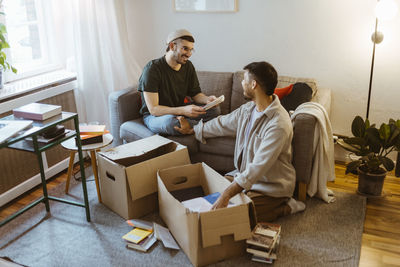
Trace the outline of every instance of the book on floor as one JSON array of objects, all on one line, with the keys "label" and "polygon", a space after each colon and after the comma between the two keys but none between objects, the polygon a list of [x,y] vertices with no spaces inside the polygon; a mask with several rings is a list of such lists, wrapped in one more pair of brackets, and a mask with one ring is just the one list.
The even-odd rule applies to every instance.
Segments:
[{"label": "book on floor", "polygon": [[277,257],[276,251],[279,245],[281,229],[281,226],[277,224],[263,222],[259,222],[255,227],[252,232],[251,238],[247,239],[246,242],[248,246],[246,249],[247,252],[253,255],[254,259],[251,260],[267,263],[272,263]]},{"label": "book on floor", "polygon": [[264,263],[269,264],[273,264],[274,260],[275,259],[261,257],[253,255],[251,259],[252,261]]},{"label": "book on floor", "polygon": [[153,246],[157,240],[156,236],[155,235],[153,231],[151,234],[138,243],[134,243],[127,241],[126,247],[132,249],[138,250],[144,252],[145,252]]},{"label": "book on floor", "polygon": [[12,110],[15,117],[20,117],[25,119],[29,119],[42,121],[57,115],[61,114],[62,111],[61,106],[57,105],[46,104],[38,103],[31,103]]},{"label": "book on floor", "polygon": [[153,231],[153,222],[151,222],[139,219],[129,219],[131,220],[127,220],[126,223],[131,226],[150,231]]},{"label": "book on floor", "polygon": [[124,239],[127,241],[137,244],[148,236],[153,232],[151,231],[150,231],[138,228],[135,228],[129,232],[122,237]]}]

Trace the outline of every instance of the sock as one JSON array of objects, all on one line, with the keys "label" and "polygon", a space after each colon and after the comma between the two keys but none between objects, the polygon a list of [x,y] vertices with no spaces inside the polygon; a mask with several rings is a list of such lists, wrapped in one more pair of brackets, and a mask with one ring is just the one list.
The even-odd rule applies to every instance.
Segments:
[{"label": "sock", "polygon": [[305,210],[306,206],[303,202],[295,200],[294,198],[290,198],[288,202],[287,203],[291,209],[291,214],[292,214]]}]

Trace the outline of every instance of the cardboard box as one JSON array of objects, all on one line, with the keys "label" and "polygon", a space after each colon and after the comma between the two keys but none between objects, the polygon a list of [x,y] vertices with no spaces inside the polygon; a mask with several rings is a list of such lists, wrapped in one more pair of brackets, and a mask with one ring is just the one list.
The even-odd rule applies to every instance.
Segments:
[{"label": "cardboard box", "polygon": [[167,225],[178,243],[186,254],[194,266],[203,266],[233,257],[245,254],[246,245],[245,240],[251,237],[251,222],[255,222],[254,217],[254,210],[251,199],[241,192],[230,200],[235,206],[201,213],[193,212],[183,206],[177,199],[172,196],[171,192],[189,188],[194,188],[201,186],[206,195],[217,192],[222,193],[231,183],[204,163],[197,163],[160,170],[157,175],[158,183],[158,191],[159,209],[161,217]]},{"label": "cardboard box", "polygon": [[188,152],[186,147],[163,137],[156,135],[123,145],[98,153],[98,165],[102,203],[125,219],[138,218],[154,211],[158,209],[157,190],[157,170],[174,166],[182,165],[190,163]]}]

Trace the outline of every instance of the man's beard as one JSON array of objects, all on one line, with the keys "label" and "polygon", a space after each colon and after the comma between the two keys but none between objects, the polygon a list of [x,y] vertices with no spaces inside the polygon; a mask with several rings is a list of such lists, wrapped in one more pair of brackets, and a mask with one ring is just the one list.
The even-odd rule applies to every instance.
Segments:
[{"label": "man's beard", "polygon": [[243,94],[243,98],[247,101],[249,101],[253,100],[251,97],[244,95]]},{"label": "man's beard", "polygon": [[245,91],[243,94],[243,98],[247,101],[252,101],[254,98],[255,97],[248,94],[247,95]]}]

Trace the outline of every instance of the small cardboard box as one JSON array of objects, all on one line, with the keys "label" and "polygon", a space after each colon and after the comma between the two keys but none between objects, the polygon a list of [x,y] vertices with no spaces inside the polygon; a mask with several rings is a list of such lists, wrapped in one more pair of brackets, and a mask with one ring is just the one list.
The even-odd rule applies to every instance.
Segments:
[{"label": "small cardboard box", "polygon": [[154,211],[158,209],[157,190],[157,170],[174,166],[182,165],[190,163],[188,152],[186,147],[158,135],[154,135],[140,140],[123,145],[98,153],[98,164],[102,203],[125,219],[137,218]]},{"label": "small cardboard box", "polygon": [[243,255],[246,247],[245,240],[251,237],[251,222],[254,222],[254,211],[251,199],[242,193],[238,194],[230,200],[236,206],[204,212],[193,212],[183,206],[171,193],[181,191],[187,188],[194,188],[201,186],[206,195],[217,192],[222,193],[231,183],[204,163],[197,163],[160,170],[157,175],[158,183],[158,195],[160,215],[179,244],[194,266],[202,266],[210,264],[236,256]]}]

